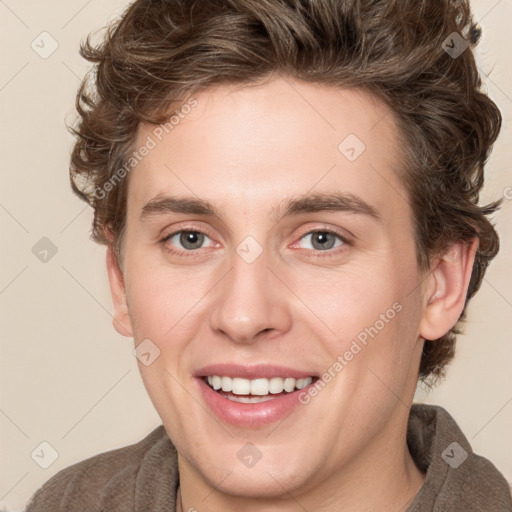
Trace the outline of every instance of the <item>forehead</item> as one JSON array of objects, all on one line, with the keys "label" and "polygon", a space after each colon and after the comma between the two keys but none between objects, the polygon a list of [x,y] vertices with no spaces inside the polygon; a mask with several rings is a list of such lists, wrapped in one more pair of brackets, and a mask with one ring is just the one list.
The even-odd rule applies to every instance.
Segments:
[{"label": "forehead", "polygon": [[284,196],[304,195],[307,191],[316,192],[340,191],[366,198],[378,209],[388,210],[394,206],[407,208],[407,204],[397,205],[406,198],[396,172],[401,164],[400,149],[393,112],[382,102],[365,91],[331,87],[282,78],[278,78],[262,85],[240,86],[227,85],[206,90],[194,96],[188,106],[169,118],[169,122],[159,126],[140,123],[134,150],[149,148],[129,176],[128,210],[141,210],[149,200],[168,193],[199,197],[228,209],[234,204],[248,211],[275,210],[278,203],[282,205]]}]

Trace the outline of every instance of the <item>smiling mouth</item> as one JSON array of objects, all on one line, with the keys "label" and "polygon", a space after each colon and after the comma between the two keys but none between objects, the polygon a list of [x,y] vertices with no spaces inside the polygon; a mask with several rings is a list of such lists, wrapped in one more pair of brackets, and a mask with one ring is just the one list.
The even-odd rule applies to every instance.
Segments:
[{"label": "smiling mouth", "polygon": [[203,381],[213,390],[225,398],[232,401],[243,403],[259,403],[275,399],[280,396],[287,395],[303,389],[319,379],[314,376],[296,379],[291,377],[280,377],[247,379],[235,377],[212,375],[203,377]]}]

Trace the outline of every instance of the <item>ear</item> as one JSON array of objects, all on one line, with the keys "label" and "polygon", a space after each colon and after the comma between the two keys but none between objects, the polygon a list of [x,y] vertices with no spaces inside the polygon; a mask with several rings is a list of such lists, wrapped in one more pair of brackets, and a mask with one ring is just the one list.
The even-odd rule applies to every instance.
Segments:
[{"label": "ear", "polygon": [[113,325],[117,332],[124,336],[132,337],[132,327],[127,305],[125,284],[123,275],[111,245],[107,246],[106,264],[114,310],[113,319]]},{"label": "ear", "polygon": [[457,322],[463,310],[470,281],[476,252],[478,245],[478,238],[474,238],[470,243],[461,242],[453,244],[443,256],[436,259],[435,266],[425,282],[425,304],[419,328],[419,335],[426,340],[435,340],[446,334]]}]

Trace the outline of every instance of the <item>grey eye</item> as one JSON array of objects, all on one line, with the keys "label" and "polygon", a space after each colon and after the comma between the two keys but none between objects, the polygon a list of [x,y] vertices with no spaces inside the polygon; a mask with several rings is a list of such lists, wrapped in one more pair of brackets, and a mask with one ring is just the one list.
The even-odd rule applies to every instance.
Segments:
[{"label": "grey eye", "polygon": [[[315,231],[306,234],[302,239],[307,239],[305,238],[310,237],[311,241],[311,247],[306,247],[321,251],[324,250],[328,250],[341,245],[344,243],[340,236],[335,233],[328,231]],[[336,239],[340,240],[340,244],[336,245]]]},{"label": "grey eye", "polygon": [[178,238],[179,243],[184,249],[189,250],[199,249],[203,245],[205,238],[209,238],[204,234],[197,231],[180,231],[171,236],[169,240],[174,244],[176,243],[175,239]]}]

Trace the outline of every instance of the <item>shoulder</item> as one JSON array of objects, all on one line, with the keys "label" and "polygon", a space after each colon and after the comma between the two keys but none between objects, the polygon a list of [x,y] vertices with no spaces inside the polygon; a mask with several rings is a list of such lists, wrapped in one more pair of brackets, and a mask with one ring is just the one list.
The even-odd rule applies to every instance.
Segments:
[{"label": "shoulder", "polygon": [[424,484],[408,511],[431,510],[473,511],[490,510],[502,512],[512,512],[512,498],[509,484],[496,467],[487,459],[474,453],[470,444],[452,416],[443,407],[424,404],[413,404],[410,413],[407,439],[410,452],[417,465],[427,475]]},{"label": "shoulder", "polygon": [[[137,480],[142,468],[150,464],[158,464],[159,459],[163,457],[168,461],[176,458],[176,452],[162,424],[143,439],[134,444],[95,455],[61,470],[47,481],[43,486],[36,491],[29,501],[25,512],[51,512],[82,510],[102,510],[109,500],[120,503],[133,500]],[[124,510],[124,508],[113,508],[112,510]]]}]

